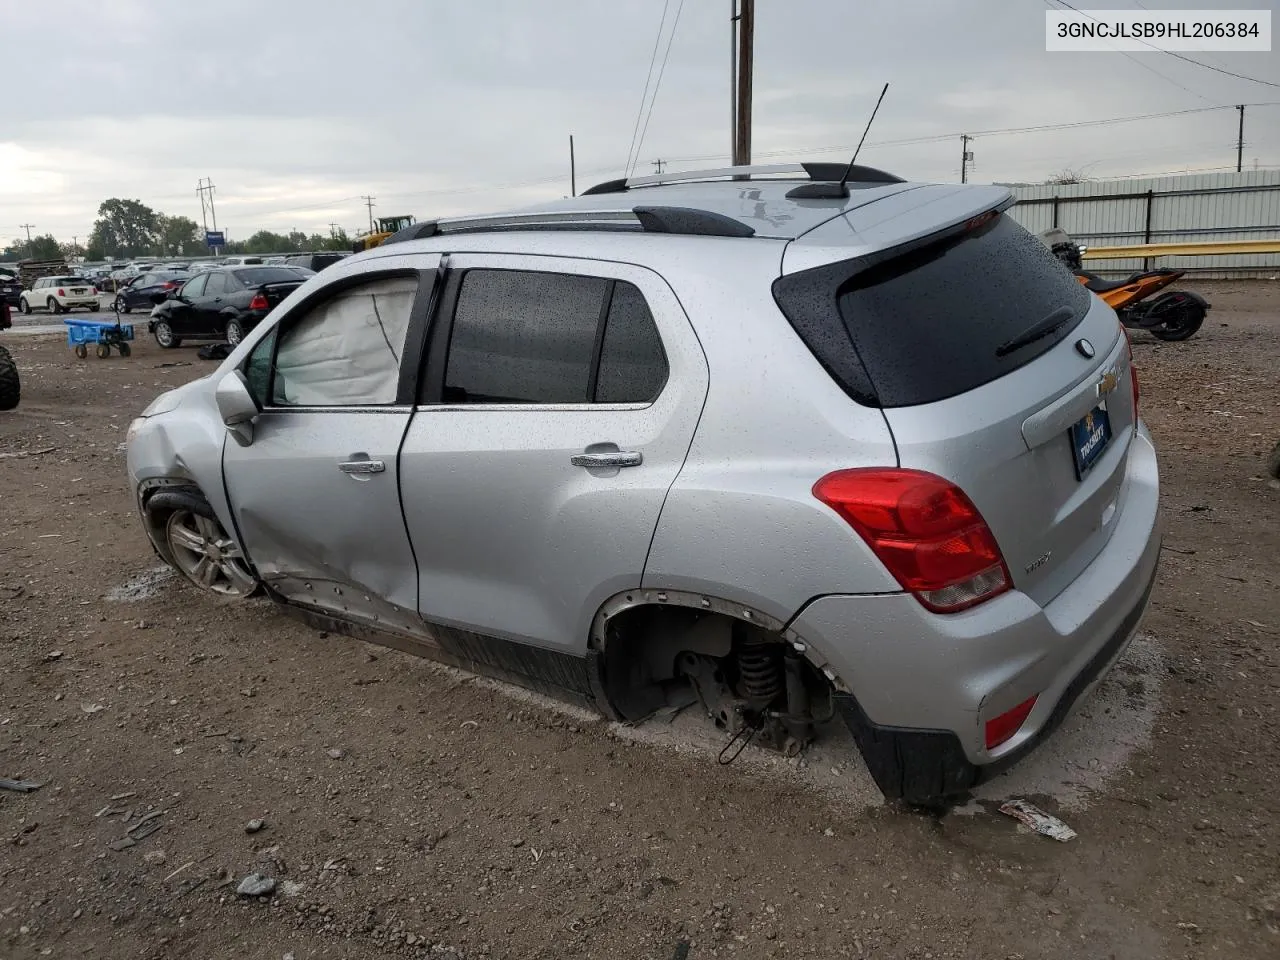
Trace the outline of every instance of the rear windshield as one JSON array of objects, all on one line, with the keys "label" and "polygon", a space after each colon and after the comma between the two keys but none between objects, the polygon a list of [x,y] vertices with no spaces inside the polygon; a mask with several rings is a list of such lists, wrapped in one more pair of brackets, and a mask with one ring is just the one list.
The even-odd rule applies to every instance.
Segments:
[{"label": "rear windshield", "polygon": [[[842,387],[858,402],[886,407],[922,404],[945,399],[986,384],[1034,360],[1069,335],[1090,308],[1089,293],[1043,244],[1007,216],[998,215],[981,227],[963,232],[948,231],[939,238],[895,255],[893,251],[825,266],[779,279],[774,286],[775,298],[806,344]],[[1028,336],[1039,325],[1039,336]]]},{"label": "rear windshield", "polygon": [[77,276],[64,276],[50,279],[51,285],[68,285],[85,284],[89,282],[85,279]]},{"label": "rear windshield", "polygon": [[267,284],[287,282],[298,283],[303,279],[295,269],[286,267],[276,267],[259,267],[233,270],[233,274],[244,284],[251,287]]}]

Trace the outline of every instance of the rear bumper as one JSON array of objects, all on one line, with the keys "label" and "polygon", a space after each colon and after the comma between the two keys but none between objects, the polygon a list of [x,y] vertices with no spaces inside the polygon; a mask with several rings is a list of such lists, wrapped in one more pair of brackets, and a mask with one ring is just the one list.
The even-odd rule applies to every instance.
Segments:
[{"label": "rear bumper", "polygon": [[[1016,591],[950,617],[930,614],[910,595],[826,596],[806,606],[788,631],[814,646],[853,692],[838,699],[843,713],[886,795],[898,796],[915,781],[901,773],[904,766],[923,766],[920,777],[958,793],[1013,763],[1044,739],[1103,675],[1124,650],[1146,608],[1160,553],[1157,462],[1149,437],[1142,430],[1133,440],[1116,526],[1106,546],[1078,578],[1044,608]],[[1016,735],[991,751],[985,747],[984,724],[1034,695],[1037,703]]]}]

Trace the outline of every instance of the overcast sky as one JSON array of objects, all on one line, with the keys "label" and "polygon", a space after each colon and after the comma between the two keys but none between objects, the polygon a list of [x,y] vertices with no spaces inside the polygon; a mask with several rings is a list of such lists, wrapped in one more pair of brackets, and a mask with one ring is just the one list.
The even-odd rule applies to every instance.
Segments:
[{"label": "overcast sky", "polygon": [[[237,240],[260,228],[327,232],[330,221],[355,231],[368,220],[360,194],[376,196],[375,214],[412,213],[420,218],[525,205],[568,194],[568,134],[575,134],[579,188],[623,172],[665,0],[39,0],[8,0],[0,17],[4,70],[0,99],[0,246],[23,234],[18,225],[84,243],[102,199],[121,196],[200,221],[197,179],[213,177],[219,225]],[[1159,53],[1045,53],[1045,0],[757,0],[754,158],[846,159],[884,81],[892,85],[860,160],[912,179],[959,180],[959,133],[1280,100],[1280,87],[1234,79]],[[1066,167],[1097,177],[1226,167],[1234,163],[1237,114],[1233,109],[1111,126],[1031,134],[978,136],[973,180],[1038,181]],[[664,157],[675,170],[726,163],[729,146],[729,0],[666,0],[668,29],[681,8],[668,60],[639,156],[638,175]],[[1246,111],[1245,166],[1280,166],[1280,106],[1257,106]],[[1190,53],[1194,58],[1280,85],[1280,56],[1275,53]],[[1271,8],[1260,0],[1144,0],[1146,8]],[[1075,2],[1085,8],[1139,9],[1132,0]],[[881,142],[950,134],[931,144]]]}]

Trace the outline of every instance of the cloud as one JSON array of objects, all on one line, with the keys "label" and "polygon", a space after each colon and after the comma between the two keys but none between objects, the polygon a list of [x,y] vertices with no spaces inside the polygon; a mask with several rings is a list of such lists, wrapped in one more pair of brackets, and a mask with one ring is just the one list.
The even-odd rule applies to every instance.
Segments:
[{"label": "cloud", "polygon": [[[10,83],[0,135],[0,241],[10,240],[24,221],[63,238],[87,235],[102,199],[135,197],[162,211],[200,219],[196,180],[214,178],[219,224],[238,238],[258,229],[324,229],[332,221],[354,230],[368,219],[361,195],[377,196],[375,212],[436,216],[524,205],[568,193],[568,134],[575,134],[580,187],[619,175],[627,158],[663,4],[657,0],[557,0],[553,2],[410,0],[223,0],[216,6],[154,0],[48,0],[6,6],[6,36],[59,35],[57,46],[9,42],[5,62]],[[1043,6],[999,0],[943,0],[913,4],[892,0],[757,0],[754,142],[757,158],[847,159],[883,81],[892,85],[861,160],[918,179],[958,180],[959,133],[1280,99],[1280,91],[1223,76],[1159,54],[1046,54]],[[1226,165],[1234,161],[1234,110],[1127,125],[976,139],[976,179],[1039,180],[1066,166],[1087,168],[1095,176]],[[644,174],[659,157],[673,170],[726,162],[729,149],[728,10],[721,0],[669,0],[667,23],[680,8],[680,19],[635,170]],[[1246,160],[1280,165],[1280,107],[1256,107],[1248,112]],[[1269,54],[1195,54],[1232,70],[1280,82],[1280,60]],[[1209,1],[1163,0],[1165,5],[1204,7]],[[952,133],[924,144],[895,142]]]}]

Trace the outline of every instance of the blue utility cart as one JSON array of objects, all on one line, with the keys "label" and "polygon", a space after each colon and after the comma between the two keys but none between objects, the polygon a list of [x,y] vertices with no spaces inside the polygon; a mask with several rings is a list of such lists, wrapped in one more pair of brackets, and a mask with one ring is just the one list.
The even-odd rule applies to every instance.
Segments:
[{"label": "blue utility cart", "polygon": [[131,350],[130,343],[134,338],[134,328],[132,324],[121,324],[118,318],[114,321],[108,321],[77,319],[64,319],[63,323],[67,326],[67,343],[80,359],[87,358],[89,344],[96,344],[96,355],[103,360],[109,356],[113,346],[123,358],[130,356]]}]

